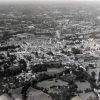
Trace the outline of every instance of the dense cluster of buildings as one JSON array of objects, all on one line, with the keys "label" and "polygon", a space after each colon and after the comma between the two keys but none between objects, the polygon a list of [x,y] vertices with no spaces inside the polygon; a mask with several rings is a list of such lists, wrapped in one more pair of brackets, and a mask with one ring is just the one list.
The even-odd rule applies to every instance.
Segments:
[{"label": "dense cluster of buildings", "polygon": [[[98,69],[100,64],[99,63],[100,56],[98,54],[100,49],[99,44],[100,40],[99,39],[100,22],[98,16],[100,15],[95,15],[94,10],[93,12],[89,9],[78,9],[74,7],[69,8],[63,7],[55,7],[54,5],[50,6],[51,5],[45,6],[37,6],[35,5],[31,7],[27,5],[26,9],[22,7],[18,8],[17,6],[11,7],[8,9],[4,7],[5,11],[3,12],[1,8],[0,19],[0,76],[0,95],[5,94],[9,95],[9,91],[15,91],[16,90],[22,87],[24,87],[20,90],[24,99],[25,100],[27,94],[27,90],[31,87],[35,88],[38,92],[42,91],[42,93],[47,100],[74,100],[74,97],[80,100],[91,100],[88,98],[92,98],[93,100],[97,100],[100,94],[99,95],[100,84],[99,86],[100,77],[100,73]],[[15,98],[12,92],[11,92],[10,98]],[[31,92],[35,90],[30,89]],[[87,95],[85,99],[83,97]],[[47,95],[49,95],[49,99]],[[14,93],[17,94],[17,92]],[[39,98],[35,99],[36,100]]]}]

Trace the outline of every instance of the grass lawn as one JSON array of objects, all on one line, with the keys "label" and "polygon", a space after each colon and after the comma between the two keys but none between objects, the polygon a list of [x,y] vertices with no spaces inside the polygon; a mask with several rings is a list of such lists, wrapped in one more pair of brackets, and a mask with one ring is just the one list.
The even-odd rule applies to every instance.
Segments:
[{"label": "grass lawn", "polygon": [[65,85],[63,86],[68,86],[68,83],[61,80],[57,80],[57,81],[56,83],[55,79],[51,79],[53,80],[48,80],[40,82],[36,85],[39,87],[42,87],[47,89],[54,85],[56,86],[60,85],[61,86]]}]

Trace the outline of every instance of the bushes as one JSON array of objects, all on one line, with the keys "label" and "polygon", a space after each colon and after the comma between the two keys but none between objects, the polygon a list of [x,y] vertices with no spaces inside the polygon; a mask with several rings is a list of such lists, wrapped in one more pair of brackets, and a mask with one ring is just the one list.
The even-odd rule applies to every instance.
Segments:
[{"label": "bushes", "polygon": [[40,73],[42,74],[39,74],[38,79],[38,81],[41,81],[53,78],[53,77],[54,76],[50,75],[44,73]]},{"label": "bushes", "polygon": [[87,88],[85,91],[84,89],[85,93],[92,92],[92,89],[91,88]]},{"label": "bushes", "polygon": [[77,93],[83,93],[83,91],[82,90],[78,90]]},{"label": "bushes", "polygon": [[6,76],[7,77],[16,75],[20,73],[21,73],[23,68],[22,68],[19,66],[13,66],[9,68],[8,68],[5,70],[0,72],[0,77],[2,77]]},{"label": "bushes", "polygon": [[38,72],[47,71],[47,67],[42,64],[38,64],[36,65],[31,65],[32,72]]},{"label": "bushes", "polygon": [[72,53],[75,54],[81,54],[82,52],[82,51],[76,48],[72,48]]}]

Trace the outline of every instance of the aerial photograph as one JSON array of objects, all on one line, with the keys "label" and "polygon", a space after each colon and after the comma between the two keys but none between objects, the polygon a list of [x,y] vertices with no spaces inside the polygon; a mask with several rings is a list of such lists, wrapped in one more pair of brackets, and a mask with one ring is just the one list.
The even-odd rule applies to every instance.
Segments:
[{"label": "aerial photograph", "polygon": [[100,100],[100,0],[0,0],[0,100]]}]

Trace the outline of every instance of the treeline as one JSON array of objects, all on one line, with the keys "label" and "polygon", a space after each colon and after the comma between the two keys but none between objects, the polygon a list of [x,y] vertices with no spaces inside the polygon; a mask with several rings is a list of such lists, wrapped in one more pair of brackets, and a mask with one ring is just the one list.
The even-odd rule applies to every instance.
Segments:
[{"label": "treeline", "polygon": [[58,62],[48,62],[50,63],[46,63],[33,65],[30,66],[33,72],[38,72],[47,71],[47,68],[59,68],[63,67],[62,63]]},{"label": "treeline", "polygon": [[19,45],[17,46],[12,45],[10,46],[6,46],[0,47],[0,51],[6,51],[10,49],[15,49],[21,47]]},{"label": "treeline", "polygon": [[3,67],[3,71],[0,66],[0,77],[7,77],[17,75],[21,73],[23,69],[25,72],[26,70],[27,65],[26,62],[22,59],[20,59],[20,62],[19,60],[17,66],[6,64],[7,65],[2,65]]}]

